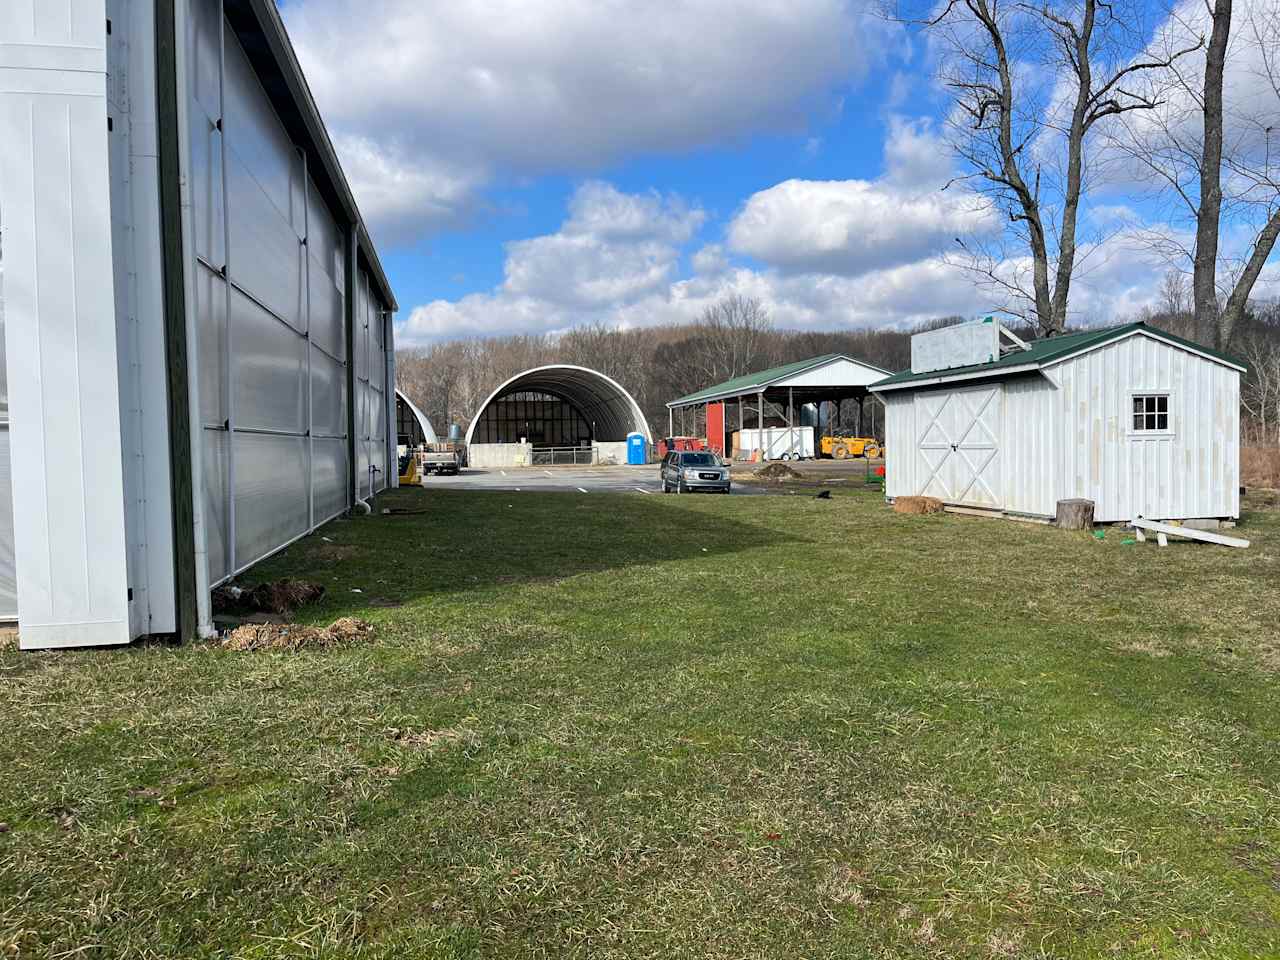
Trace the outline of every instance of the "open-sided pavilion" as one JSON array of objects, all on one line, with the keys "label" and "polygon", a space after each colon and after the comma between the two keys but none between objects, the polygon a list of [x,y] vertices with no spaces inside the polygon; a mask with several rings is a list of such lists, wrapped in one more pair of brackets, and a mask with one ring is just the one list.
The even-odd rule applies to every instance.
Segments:
[{"label": "open-sided pavilion", "polygon": [[863,431],[863,406],[869,394],[868,387],[890,375],[887,371],[848,355],[835,353],[803,360],[734,378],[668,402],[668,435],[675,435],[675,412],[705,406],[708,446],[722,455],[726,452],[725,435],[729,421],[727,408],[736,406],[738,429],[765,428],[769,409],[777,410],[787,428],[800,427],[800,410],[807,405],[815,405],[817,425],[825,422],[822,405],[854,400],[858,405],[858,433]]}]

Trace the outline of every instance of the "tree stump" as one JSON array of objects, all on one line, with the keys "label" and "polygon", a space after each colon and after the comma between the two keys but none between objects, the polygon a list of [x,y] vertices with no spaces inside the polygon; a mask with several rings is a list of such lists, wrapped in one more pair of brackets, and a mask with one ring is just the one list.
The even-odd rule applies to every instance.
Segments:
[{"label": "tree stump", "polygon": [[1086,499],[1067,499],[1057,501],[1056,508],[1056,524],[1059,528],[1069,530],[1086,530],[1091,529],[1094,523],[1094,513],[1095,505],[1093,501]]}]

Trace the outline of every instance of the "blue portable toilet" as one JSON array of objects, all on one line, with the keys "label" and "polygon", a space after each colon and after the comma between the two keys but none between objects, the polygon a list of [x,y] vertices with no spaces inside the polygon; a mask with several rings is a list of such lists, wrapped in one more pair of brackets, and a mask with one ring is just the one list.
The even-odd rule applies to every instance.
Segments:
[{"label": "blue portable toilet", "polygon": [[647,441],[645,435],[640,432],[632,432],[627,435],[627,464],[642,465],[647,463]]}]

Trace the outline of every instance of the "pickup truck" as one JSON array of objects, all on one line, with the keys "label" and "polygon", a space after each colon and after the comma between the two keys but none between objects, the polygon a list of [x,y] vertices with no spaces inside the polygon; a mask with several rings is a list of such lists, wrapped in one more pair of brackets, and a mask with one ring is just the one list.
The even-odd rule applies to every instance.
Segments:
[{"label": "pickup truck", "polygon": [[424,476],[431,473],[444,474],[457,474],[460,470],[462,455],[461,449],[457,444],[449,443],[440,443],[425,446],[417,454],[421,470]]}]

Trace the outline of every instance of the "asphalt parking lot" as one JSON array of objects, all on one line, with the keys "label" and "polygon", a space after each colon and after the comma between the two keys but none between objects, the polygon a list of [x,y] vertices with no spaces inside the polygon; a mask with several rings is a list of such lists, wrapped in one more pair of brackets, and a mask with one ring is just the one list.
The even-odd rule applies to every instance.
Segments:
[{"label": "asphalt parking lot", "polygon": [[[421,482],[426,489],[488,490],[522,492],[635,493],[648,495],[661,494],[657,464],[642,465],[570,466],[490,468],[467,468],[452,476],[429,475]],[[867,470],[863,460],[838,461],[820,460],[788,463],[789,467],[808,479],[835,484],[845,479],[860,480]],[[751,482],[751,475],[758,467],[753,464],[734,464],[731,495],[763,495],[789,492],[777,485]]]}]

